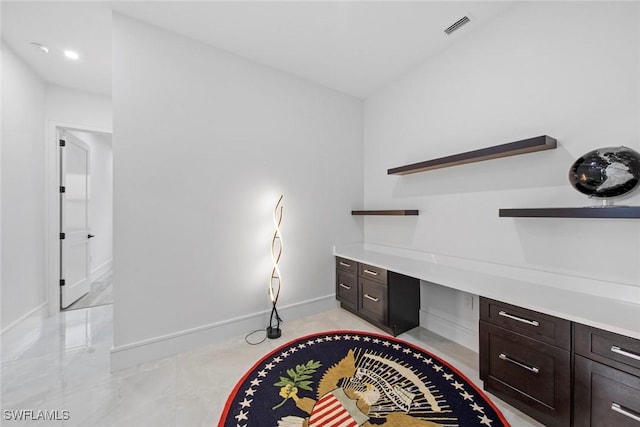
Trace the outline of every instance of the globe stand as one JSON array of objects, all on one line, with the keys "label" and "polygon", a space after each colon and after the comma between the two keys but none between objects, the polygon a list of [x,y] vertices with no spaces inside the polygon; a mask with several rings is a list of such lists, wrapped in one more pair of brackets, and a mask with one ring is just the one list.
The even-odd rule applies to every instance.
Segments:
[{"label": "globe stand", "polygon": [[603,198],[597,202],[599,203],[591,206],[593,208],[602,208],[613,207],[615,206],[613,200],[610,198]]}]

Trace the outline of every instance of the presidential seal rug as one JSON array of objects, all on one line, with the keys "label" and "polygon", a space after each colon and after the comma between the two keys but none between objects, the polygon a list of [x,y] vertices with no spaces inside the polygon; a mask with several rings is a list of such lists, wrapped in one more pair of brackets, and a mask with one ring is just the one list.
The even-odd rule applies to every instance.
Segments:
[{"label": "presidential seal rug", "polygon": [[229,397],[218,424],[219,427],[317,427],[394,426],[398,427],[429,426],[509,426],[507,421],[486,395],[455,368],[443,360],[407,342],[386,336],[354,331],[334,331],[299,338],[280,347],[261,359],[238,383]]}]

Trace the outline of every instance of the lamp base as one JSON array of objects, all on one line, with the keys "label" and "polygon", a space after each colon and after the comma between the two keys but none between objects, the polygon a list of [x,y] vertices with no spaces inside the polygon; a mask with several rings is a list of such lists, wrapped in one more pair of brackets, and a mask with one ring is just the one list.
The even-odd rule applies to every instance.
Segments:
[{"label": "lamp base", "polygon": [[267,337],[270,339],[276,339],[281,337],[282,333],[280,328],[274,327],[269,326],[268,328],[267,326]]}]

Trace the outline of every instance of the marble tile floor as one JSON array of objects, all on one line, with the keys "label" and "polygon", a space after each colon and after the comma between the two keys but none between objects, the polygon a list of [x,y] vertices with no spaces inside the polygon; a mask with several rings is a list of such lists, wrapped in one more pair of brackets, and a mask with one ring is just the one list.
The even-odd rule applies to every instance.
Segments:
[{"label": "marble tile floor", "polygon": [[[254,363],[271,350],[296,337],[327,330],[347,329],[381,332],[352,314],[338,308],[319,314],[282,323],[283,337],[277,340],[268,340],[259,345],[249,346],[241,336],[114,373],[110,373],[110,350],[112,343],[112,304],[86,309],[69,311],[47,318],[34,316],[2,335],[0,375],[1,387],[2,426],[72,426],[179,427],[216,426],[228,395],[237,381]],[[477,354],[420,327],[398,337],[420,346],[448,361],[479,385]],[[62,421],[23,421],[7,420],[5,410],[69,410],[69,419]],[[537,427],[542,426],[520,412],[493,398],[513,427]]]}]

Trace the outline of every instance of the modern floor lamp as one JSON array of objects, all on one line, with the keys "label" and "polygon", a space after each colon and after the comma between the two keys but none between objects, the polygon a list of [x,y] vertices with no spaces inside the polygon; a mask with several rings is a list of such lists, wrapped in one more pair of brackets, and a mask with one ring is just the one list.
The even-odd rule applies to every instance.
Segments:
[{"label": "modern floor lamp", "polygon": [[269,282],[269,293],[272,304],[269,327],[267,329],[267,337],[270,339],[275,339],[281,336],[280,322],[282,321],[277,311],[276,307],[282,285],[282,281],[278,265],[281,256],[283,251],[283,245],[280,230],[280,226],[282,222],[283,214],[283,207],[282,205],[283,195],[281,195],[274,208],[273,217],[275,229],[271,244],[271,251],[273,266]]}]

